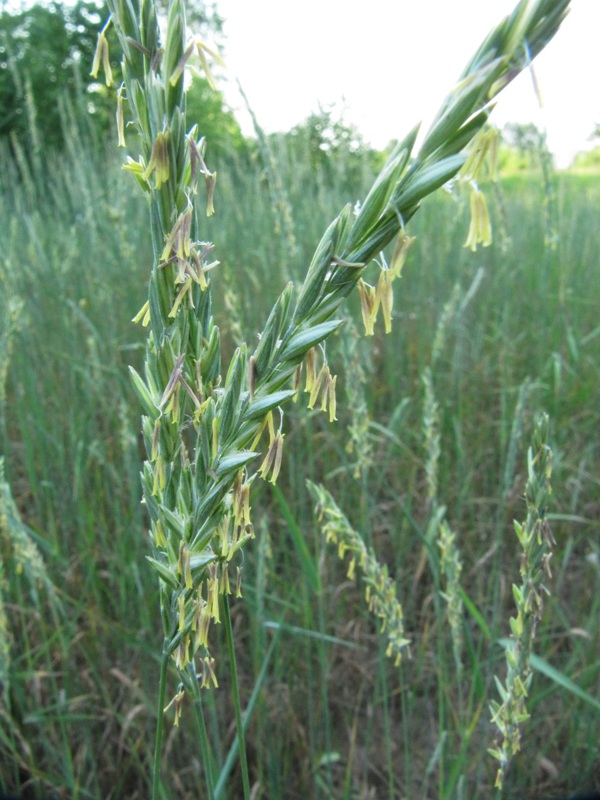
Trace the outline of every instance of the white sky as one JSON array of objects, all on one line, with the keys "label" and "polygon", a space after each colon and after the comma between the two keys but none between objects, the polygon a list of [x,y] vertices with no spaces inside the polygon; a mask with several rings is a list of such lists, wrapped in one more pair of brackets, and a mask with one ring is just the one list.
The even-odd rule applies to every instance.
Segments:
[{"label": "white sky", "polygon": [[[261,125],[266,131],[287,130],[318,109],[318,104],[344,103],[346,121],[356,124],[370,143],[381,149],[393,138],[400,138],[421,119],[425,127],[480,42],[493,26],[511,11],[517,0],[303,0],[294,3],[283,0],[217,0],[218,11],[225,19],[225,57],[230,75],[239,78]],[[556,37],[534,63],[544,105],[540,110],[529,75],[521,75],[501,96],[493,117],[496,124],[532,121],[547,132],[549,145],[561,166],[566,166],[576,152],[590,147],[589,137],[596,123],[600,123],[600,0],[572,0],[572,9]],[[233,88],[225,92],[246,132],[252,132],[241,111],[242,104]]]}]

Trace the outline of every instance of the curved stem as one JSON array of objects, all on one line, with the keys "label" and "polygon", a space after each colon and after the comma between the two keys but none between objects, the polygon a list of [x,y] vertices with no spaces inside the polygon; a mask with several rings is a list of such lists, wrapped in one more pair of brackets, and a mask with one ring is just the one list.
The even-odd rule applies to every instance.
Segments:
[{"label": "curved stem", "polygon": [[242,774],[244,796],[244,800],[250,800],[250,787],[246,754],[244,731],[242,721],[239,692],[239,688],[232,628],[228,596],[224,594],[224,617],[227,640],[232,686],[236,724]]},{"label": "curved stem", "polygon": [[164,711],[166,688],[166,679],[170,654],[167,645],[166,638],[163,643],[163,648],[161,662],[157,708],[157,721],[156,736],[152,785],[152,800],[158,800],[160,784],[160,772],[162,741],[164,729]]}]

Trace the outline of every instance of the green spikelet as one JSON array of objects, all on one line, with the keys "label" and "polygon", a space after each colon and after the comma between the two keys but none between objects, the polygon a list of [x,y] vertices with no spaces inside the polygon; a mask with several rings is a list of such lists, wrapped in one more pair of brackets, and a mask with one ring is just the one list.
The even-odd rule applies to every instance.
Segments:
[{"label": "green spikelet", "polygon": [[438,471],[441,449],[439,427],[439,407],[435,397],[431,370],[428,366],[424,371],[423,381],[425,392],[423,418],[423,429],[426,457],[425,467],[427,487],[427,502],[435,508],[437,504],[438,490]]},{"label": "green spikelet", "polygon": [[454,659],[459,677],[462,673],[463,626],[463,603],[460,591],[460,578],[462,571],[462,564],[459,550],[456,541],[456,536],[444,519],[440,525],[437,543],[440,551],[440,563],[441,571],[445,579],[445,591],[442,595],[447,605],[447,617],[451,632]]},{"label": "green spikelet", "polygon": [[398,601],[395,583],[389,576],[387,567],[379,562],[372,550],[367,548],[360,534],[354,530],[333,499],[330,493],[322,486],[318,486],[308,481],[307,486],[315,502],[317,517],[326,540],[337,546],[340,560],[349,555],[348,577],[353,579],[357,567],[362,573],[362,577],[365,587],[365,598],[370,611],[381,623],[380,632],[386,636],[388,642],[386,655],[394,660],[396,667],[400,664],[403,655],[409,654],[410,640],[405,637],[402,605]]},{"label": "green spikelet", "polygon": [[500,791],[511,759],[520,750],[521,724],[529,718],[526,706],[527,693],[532,679],[530,661],[537,625],[542,616],[544,594],[549,592],[545,584],[551,576],[550,570],[551,548],[554,542],[547,520],[547,512],[551,491],[552,450],[547,445],[549,420],[547,414],[542,414],[535,428],[527,457],[528,478],[525,491],[527,517],[523,523],[514,522],[515,531],[522,552],[520,569],[521,581],[519,585],[512,585],[517,614],[510,619],[512,635],[506,650],[507,675],[504,686],[496,677],[496,684],[502,702],[493,701],[490,707],[493,722],[500,732],[501,742],[488,752],[499,762],[495,785]]},{"label": "green spikelet", "polygon": [[56,589],[47,571],[43,558],[28,529],[21,520],[8,483],[5,478],[4,467],[4,459],[0,457],[0,682],[6,697],[9,686],[9,675],[11,655],[11,639],[7,617],[3,599],[7,590],[7,576],[9,571],[23,578],[28,586],[32,602],[35,606],[39,605],[39,590],[43,589],[51,605],[59,609],[60,604]]}]

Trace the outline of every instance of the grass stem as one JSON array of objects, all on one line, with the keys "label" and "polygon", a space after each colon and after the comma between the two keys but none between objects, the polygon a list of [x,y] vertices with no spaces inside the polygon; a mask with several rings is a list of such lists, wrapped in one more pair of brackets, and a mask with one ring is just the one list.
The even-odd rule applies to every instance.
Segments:
[{"label": "grass stem", "polygon": [[242,773],[244,800],[250,800],[250,787],[245,745],[245,738],[241,711],[238,678],[234,644],[230,610],[228,596],[224,594],[224,600],[223,604],[224,612],[224,618],[230,668],[236,722],[237,736],[239,745],[240,761]]},{"label": "grass stem", "polygon": [[164,711],[166,688],[166,679],[170,654],[168,647],[168,640],[165,638],[162,651],[157,706],[157,723],[153,771],[152,788],[152,800],[158,800],[159,796],[160,778],[160,769],[162,745],[162,741],[164,730]]},{"label": "grass stem", "polygon": [[194,713],[197,729],[197,733],[206,780],[207,800],[214,800],[215,796],[214,783],[214,774],[215,764],[213,754],[211,753],[204,715],[201,692],[198,682],[198,678],[193,664],[188,664],[188,671],[193,681]]}]

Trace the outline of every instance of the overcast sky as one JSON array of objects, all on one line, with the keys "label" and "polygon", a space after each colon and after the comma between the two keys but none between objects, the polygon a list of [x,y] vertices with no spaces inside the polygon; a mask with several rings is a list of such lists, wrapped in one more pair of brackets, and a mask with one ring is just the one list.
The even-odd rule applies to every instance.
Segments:
[{"label": "overcast sky", "polygon": [[[516,0],[353,0],[303,0],[294,3],[281,0],[217,0],[218,11],[225,18],[226,58],[229,73],[240,80],[261,125],[268,131],[285,130],[302,121],[321,104],[344,104],[346,121],[355,123],[374,147],[384,147],[391,138],[400,138],[418,121],[428,122],[486,33],[513,8]],[[503,94],[494,113],[495,124],[532,121],[547,131],[550,148],[557,155],[560,165],[566,165],[575,153],[590,146],[589,137],[600,116],[600,0],[572,0],[572,9],[555,39],[534,63],[543,102],[541,110],[532,88],[531,75],[522,75]],[[236,109],[242,104],[232,88],[226,95]]]}]

